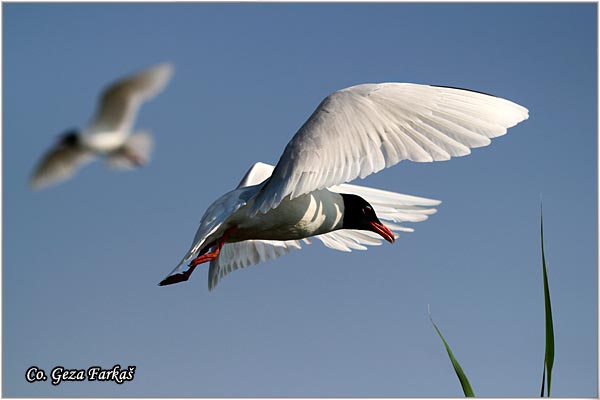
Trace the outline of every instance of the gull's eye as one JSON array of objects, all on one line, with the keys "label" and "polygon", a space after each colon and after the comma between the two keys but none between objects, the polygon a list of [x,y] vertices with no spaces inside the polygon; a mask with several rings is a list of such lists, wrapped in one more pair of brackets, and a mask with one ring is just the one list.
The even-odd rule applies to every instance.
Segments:
[{"label": "gull's eye", "polygon": [[363,211],[363,214],[368,214],[372,212],[372,208],[369,206],[365,206],[362,211]]}]

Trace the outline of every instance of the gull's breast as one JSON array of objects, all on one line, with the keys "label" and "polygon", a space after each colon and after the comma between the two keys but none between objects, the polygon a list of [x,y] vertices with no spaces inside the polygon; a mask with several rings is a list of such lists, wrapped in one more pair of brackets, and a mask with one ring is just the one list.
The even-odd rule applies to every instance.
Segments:
[{"label": "gull's breast", "polygon": [[236,212],[228,222],[235,225],[239,228],[229,237],[228,241],[233,242],[248,240],[296,240],[313,236],[341,228],[343,220],[344,206],[342,196],[324,189],[300,196],[292,200],[287,199],[281,202],[279,206],[265,213],[258,213],[251,217],[246,213],[252,208],[250,203]]}]

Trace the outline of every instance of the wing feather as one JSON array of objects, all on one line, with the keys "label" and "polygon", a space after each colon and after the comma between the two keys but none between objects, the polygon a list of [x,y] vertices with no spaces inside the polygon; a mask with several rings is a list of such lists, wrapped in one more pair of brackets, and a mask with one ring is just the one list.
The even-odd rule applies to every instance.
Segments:
[{"label": "wing feather", "polygon": [[131,130],[135,117],[140,106],[143,102],[153,97],[164,88],[170,79],[173,73],[173,66],[167,63],[163,63],[127,77],[116,82],[109,87],[102,93],[96,113],[86,133],[91,134],[105,132],[128,132]]},{"label": "wing feather", "polygon": [[45,154],[36,168],[30,180],[30,187],[33,189],[40,189],[66,180],[74,175],[78,168],[92,161],[95,157],[93,153],[72,145],[69,145],[59,142]]},{"label": "wing feather", "polygon": [[[215,288],[221,278],[235,270],[257,264],[264,261],[275,259],[288,253],[292,250],[301,248],[301,240],[282,241],[262,240],[247,240],[247,241],[232,243],[226,243],[222,248],[217,259],[210,263],[208,279],[208,287],[210,291]],[[305,240],[305,244],[310,242]]]},{"label": "wing feather", "polygon": [[528,118],[528,110],[518,104],[486,94],[461,89],[404,83],[362,84],[341,90],[326,97],[287,145],[271,177],[258,194],[253,211],[264,213],[275,207],[286,197],[294,198],[300,195],[366,176],[404,160],[428,162],[448,159],[469,154],[471,148],[485,146],[491,143],[489,139],[505,134],[507,129]]}]

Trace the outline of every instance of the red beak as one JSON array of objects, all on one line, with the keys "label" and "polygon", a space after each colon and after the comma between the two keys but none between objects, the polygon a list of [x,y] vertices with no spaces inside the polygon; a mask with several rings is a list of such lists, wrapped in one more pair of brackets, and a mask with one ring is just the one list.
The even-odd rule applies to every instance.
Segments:
[{"label": "red beak", "polygon": [[395,239],[393,232],[388,228],[386,226],[379,222],[370,222],[371,226],[373,227],[374,231],[380,235],[387,241],[391,243],[394,243]]}]

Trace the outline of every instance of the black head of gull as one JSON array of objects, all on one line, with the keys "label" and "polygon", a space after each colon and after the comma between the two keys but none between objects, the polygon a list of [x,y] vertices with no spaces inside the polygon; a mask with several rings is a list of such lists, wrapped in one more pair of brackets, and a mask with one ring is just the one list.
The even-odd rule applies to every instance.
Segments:
[{"label": "black head of gull", "polygon": [[358,195],[341,193],[344,203],[344,217],[342,225],[342,229],[351,229],[372,231],[380,235],[386,240],[392,244],[395,240],[393,232],[383,224],[381,223],[372,206],[368,202]]},{"label": "black head of gull", "polygon": [[74,129],[69,129],[61,134],[60,137],[60,143],[63,145],[71,147],[75,147],[79,145],[80,145],[80,134],[78,130]]}]

